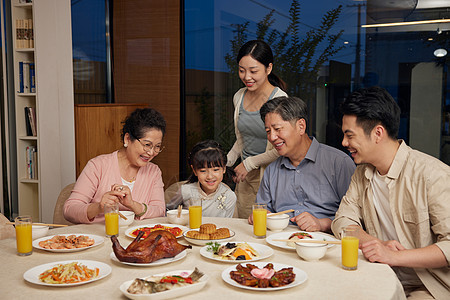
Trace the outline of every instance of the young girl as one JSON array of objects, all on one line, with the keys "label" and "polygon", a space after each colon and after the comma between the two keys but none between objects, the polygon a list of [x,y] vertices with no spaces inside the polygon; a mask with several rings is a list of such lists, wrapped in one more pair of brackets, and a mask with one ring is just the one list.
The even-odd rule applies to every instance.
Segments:
[{"label": "young girl", "polygon": [[208,217],[233,217],[236,201],[236,195],[227,185],[222,182],[224,175],[231,178],[234,174],[232,168],[226,168],[227,158],[225,153],[218,143],[212,140],[206,140],[196,144],[189,155],[188,162],[193,171],[192,175],[188,178],[187,183],[183,184],[175,196],[170,201],[167,205],[168,208],[173,208],[182,203],[184,207],[189,207],[189,198],[198,198],[202,199],[202,215]]}]

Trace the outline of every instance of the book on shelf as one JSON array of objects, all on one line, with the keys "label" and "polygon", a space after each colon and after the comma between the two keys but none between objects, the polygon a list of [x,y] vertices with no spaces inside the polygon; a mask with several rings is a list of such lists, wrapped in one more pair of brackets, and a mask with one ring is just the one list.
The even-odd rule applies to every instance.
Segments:
[{"label": "book on shelf", "polygon": [[17,19],[15,20],[16,30],[16,48],[18,49],[29,48],[34,48],[33,20],[31,19]]},{"label": "book on shelf", "polygon": [[32,19],[28,19],[28,44],[29,48],[34,48],[34,40],[33,25],[33,21]]},{"label": "book on shelf", "polygon": [[29,107],[24,107],[25,113],[25,120],[26,134],[27,136],[31,136],[33,135],[31,127],[31,121],[29,117]]},{"label": "book on shelf", "polygon": [[31,3],[34,1],[30,0],[18,0],[19,2],[19,4]]},{"label": "book on shelf", "polygon": [[25,148],[26,152],[26,178],[29,179],[37,179],[37,173],[36,175],[37,165],[36,167],[37,161],[37,151],[35,146],[28,146]]},{"label": "book on shelf", "polygon": [[30,91],[31,93],[35,93],[36,92],[35,77],[35,66],[34,62],[30,62],[29,64],[29,68],[30,84]]},{"label": "book on shelf", "polygon": [[35,66],[34,62],[24,61],[19,61],[19,86],[18,93],[35,93],[36,91],[35,80]]},{"label": "book on shelf", "polygon": [[25,114],[26,132],[27,136],[37,136],[36,117],[35,107],[25,107]]},{"label": "book on shelf", "polygon": [[23,92],[26,93],[30,93],[30,73],[29,62],[23,62],[22,66],[23,68],[23,72],[22,70],[23,76]]}]

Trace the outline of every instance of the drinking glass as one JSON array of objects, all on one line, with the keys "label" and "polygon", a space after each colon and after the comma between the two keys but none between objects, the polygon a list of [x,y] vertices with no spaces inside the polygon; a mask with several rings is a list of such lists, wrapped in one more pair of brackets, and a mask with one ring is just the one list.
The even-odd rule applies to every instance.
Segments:
[{"label": "drinking glass", "polygon": [[253,218],[253,231],[256,238],[265,238],[266,236],[266,232],[267,210],[267,205],[265,204],[253,204],[252,208]]},{"label": "drinking glass", "polygon": [[25,215],[23,216],[19,216],[15,218],[15,225],[16,237],[17,251],[19,256],[27,256],[32,254],[32,220],[31,216]]},{"label": "drinking glass", "polygon": [[342,265],[343,269],[348,270],[357,270],[358,254],[359,243],[358,232],[357,228],[348,227],[343,230],[342,235],[341,245],[342,251]]},{"label": "drinking glass", "polygon": [[105,226],[105,231],[107,236],[110,237],[116,235],[118,235],[119,231],[119,214],[118,216],[119,207],[117,203],[113,203],[115,204],[104,205]]},{"label": "drinking glass", "polygon": [[189,225],[191,229],[199,228],[202,223],[202,199],[195,198],[191,198],[189,201]]}]

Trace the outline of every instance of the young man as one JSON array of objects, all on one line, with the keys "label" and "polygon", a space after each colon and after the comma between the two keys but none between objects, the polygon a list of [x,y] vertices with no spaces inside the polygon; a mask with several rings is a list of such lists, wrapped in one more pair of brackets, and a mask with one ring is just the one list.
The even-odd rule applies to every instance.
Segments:
[{"label": "young man", "polygon": [[400,118],[400,108],[388,92],[377,86],[356,91],[345,100],[341,107],[343,118],[342,130],[344,134],[343,145],[347,148],[358,165],[349,188],[341,203],[332,226],[333,233],[338,237],[344,227],[351,225],[360,227],[360,247],[364,255],[369,261],[388,264],[393,267],[404,287],[406,295],[411,297],[420,296],[423,300],[423,294],[429,297],[428,291],[437,299],[450,299],[450,167],[430,156],[408,147],[404,141],[397,140]]},{"label": "young man", "polygon": [[[257,203],[266,203],[271,213],[291,209],[295,210],[291,215],[291,221],[297,224],[300,229],[308,231],[321,231],[326,232],[331,230],[330,226],[340,202],[350,183],[351,177],[355,169],[355,165],[349,156],[342,151],[320,143],[315,138],[311,138],[306,134],[307,118],[307,106],[301,99],[293,97],[279,97],[265,103],[260,110],[261,117],[264,121],[268,139],[281,156],[269,165],[266,169],[257,194]],[[252,216],[249,216],[249,224],[253,223]]]}]

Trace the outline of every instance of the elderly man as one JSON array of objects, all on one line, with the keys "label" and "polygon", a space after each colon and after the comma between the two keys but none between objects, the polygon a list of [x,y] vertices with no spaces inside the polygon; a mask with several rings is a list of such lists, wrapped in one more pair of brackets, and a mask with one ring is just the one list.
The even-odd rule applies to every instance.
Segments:
[{"label": "elderly man", "polygon": [[358,165],[349,188],[341,203],[331,228],[336,236],[348,225],[360,227],[360,247],[364,255],[369,261],[388,264],[393,267],[404,287],[407,296],[416,299],[433,299],[428,291],[437,299],[450,299],[450,201],[450,167],[435,158],[408,147],[404,141],[397,139],[400,117],[400,108],[388,92],[377,86],[356,91],[345,100],[341,107],[343,115],[342,131],[344,132],[343,146],[347,147]]},{"label": "elderly man", "polygon": [[[348,188],[355,166],[350,157],[342,151],[320,143],[315,138],[311,138],[306,134],[307,122],[307,106],[301,99],[293,97],[279,97],[265,103],[260,110],[261,117],[264,121],[268,139],[278,151],[281,156],[266,168],[257,196],[257,203],[266,203],[271,213],[293,208],[295,213],[291,213],[291,221],[297,224],[300,229],[308,231],[330,231],[331,222],[343,196]],[[249,216],[249,224],[253,223],[252,216]]]}]

